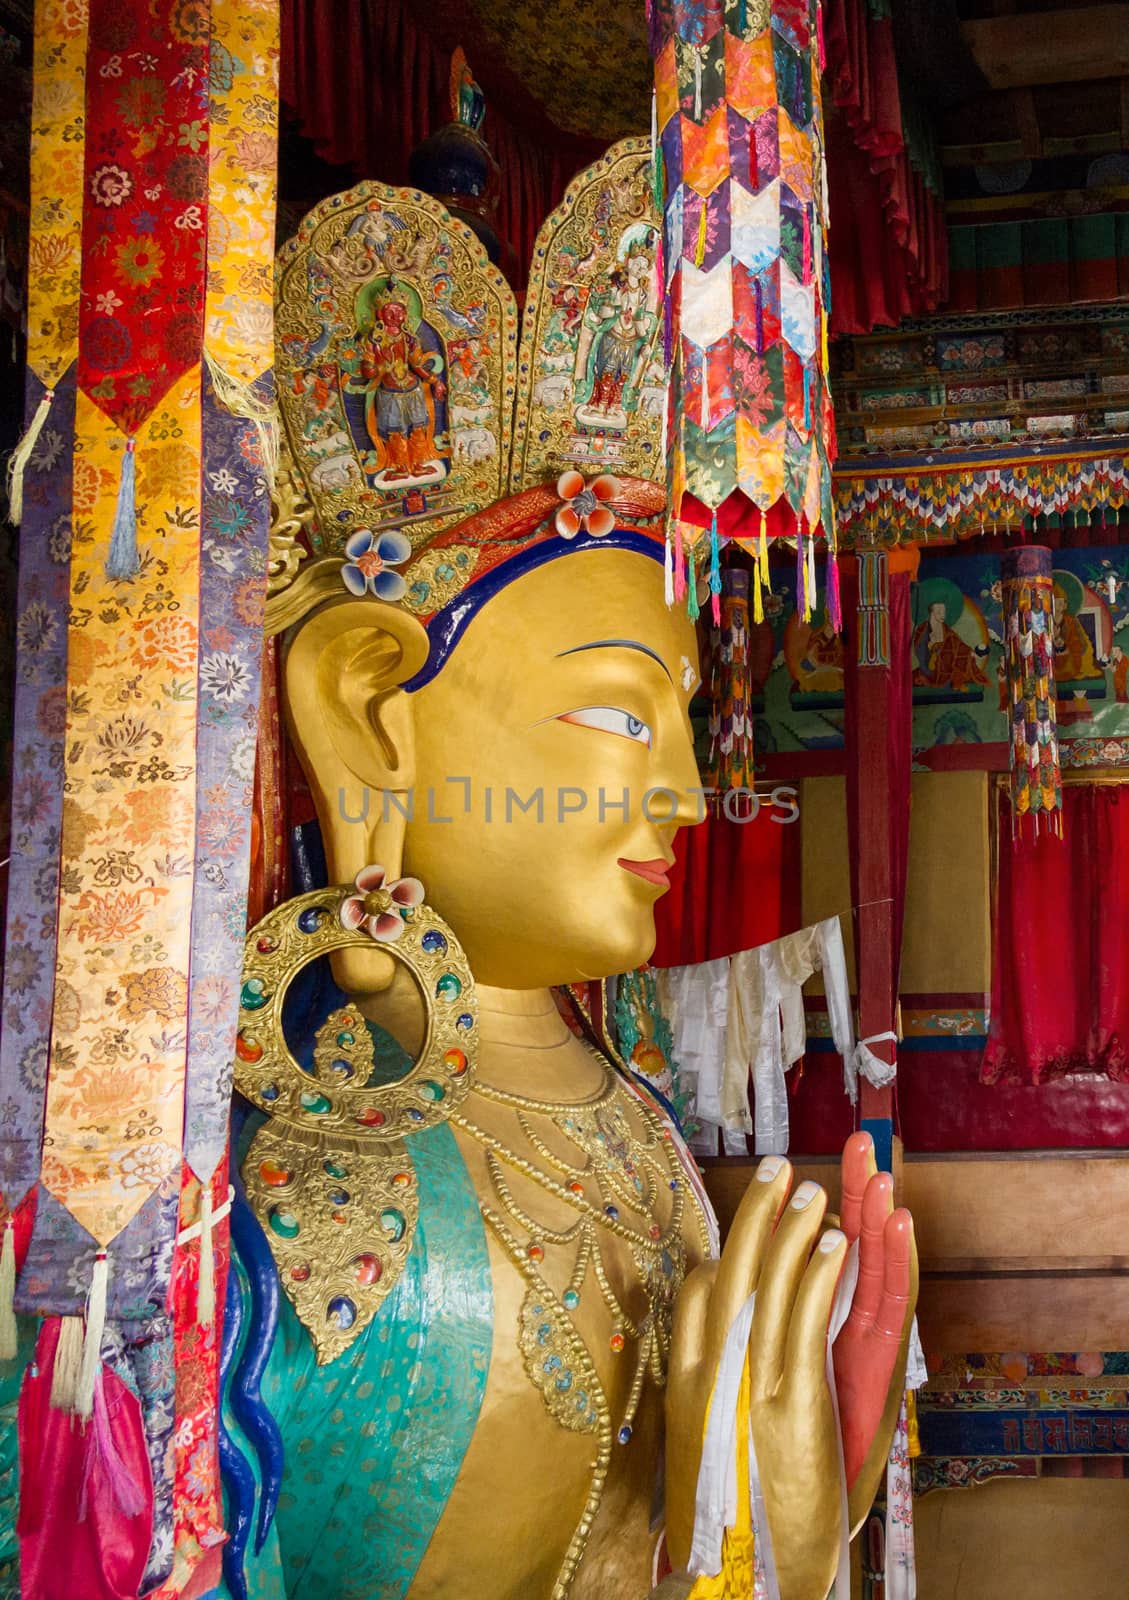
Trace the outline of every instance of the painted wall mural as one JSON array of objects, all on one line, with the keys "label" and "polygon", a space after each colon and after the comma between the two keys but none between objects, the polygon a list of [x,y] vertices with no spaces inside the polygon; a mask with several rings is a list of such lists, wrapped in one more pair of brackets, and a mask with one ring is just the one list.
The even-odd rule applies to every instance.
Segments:
[{"label": "painted wall mural", "polygon": [[[916,755],[953,744],[1003,744],[1007,742],[999,554],[925,554],[912,595],[913,742]],[[1058,696],[1057,714],[1064,766],[1129,765],[1129,547],[1114,545],[1056,551],[1054,573],[1055,661]],[[821,609],[805,624],[797,614],[793,590],[780,583],[766,601],[766,621],[751,627],[749,653],[757,752],[764,754],[835,749],[843,745],[843,643],[831,630]]]}]

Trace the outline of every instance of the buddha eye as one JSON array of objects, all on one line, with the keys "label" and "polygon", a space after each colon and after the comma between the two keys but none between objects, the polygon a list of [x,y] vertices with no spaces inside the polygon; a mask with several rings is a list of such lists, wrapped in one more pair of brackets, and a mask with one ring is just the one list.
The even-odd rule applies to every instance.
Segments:
[{"label": "buddha eye", "polygon": [[578,709],[560,716],[557,720],[601,730],[626,738],[650,748],[652,741],[651,728],[645,721],[622,709],[608,706],[594,706]]}]

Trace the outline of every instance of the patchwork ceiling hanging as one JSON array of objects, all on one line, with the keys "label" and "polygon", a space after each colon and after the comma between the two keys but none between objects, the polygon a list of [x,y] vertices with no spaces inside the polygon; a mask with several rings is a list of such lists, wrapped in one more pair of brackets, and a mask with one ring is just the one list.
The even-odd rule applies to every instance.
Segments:
[{"label": "patchwork ceiling hanging", "polygon": [[719,545],[732,538],[755,555],[753,614],[760,621],[762,588],[768,581],[768,540],[784,537],[797,544],[796,593],[802,616],[810,619],[816,596],[815,541],[825,539],[829,548],[828,609],[835,627],[839,620],[831,488],[834,430],[828,382],[827,344],[829,288],[826,181],[819,74],[822,63],[819,0],[650,0],[649,19],[655,74],[656,185],[665,213],[666,354],[669,368],[668,447],[673,579],[676,593],[707,575],[716,619],[720,609]]},{"label": "patchwork ceiling hanging", "polygon": [[1061,625],[1056,616],[1052,550],[1041,546],[1023,546],[1007,551],[1001,561],[1005,662],[1009,712],[1012,821],[1013,837],[1025,818],[1032,817],[1037,834],[1042,821],[1062,836],[1062,786],[1056,720],[1055,660],[1056,632]]}]

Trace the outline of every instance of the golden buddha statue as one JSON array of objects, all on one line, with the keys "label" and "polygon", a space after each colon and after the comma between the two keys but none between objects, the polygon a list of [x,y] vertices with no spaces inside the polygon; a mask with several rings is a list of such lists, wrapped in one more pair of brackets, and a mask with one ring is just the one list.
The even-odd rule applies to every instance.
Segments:
[{"label": "golden buddha statue", "polygon": [[[688,710],[698,671],[694,625],[664,599],[662,487],[627,473],[586,481],[573,471],[456,517],[439,505],[421,529],[383,500],[390,527],[338,488],[318,502],[312,559],[300,567],[281,536],[267,624],[284,633],[283,697],[288,727],[313,794],[331,886],[277,909],[249,936],[237,1084],[269,1120],[246,1126],[237,1154],[260,1231],[237,1220],[225,1406],[231,1544],[224,1562],[228,1595],[418,1600],[487,1593],[495,1600],[644,1600],[659,1580],[661,1534],[674,1575],[690,1564],[705,1422],[727,1336],[754,1289],[745,1388],[777,1590],[784,1600],[824,1600],[836,1575],[846,1525],[862,1521],[882,1472],[899,1404],[913,1301],[912,1230],[863,1138],[845,1154],[843,1216],[827,1228],[826,1196],[777,1159],[761,1163],[721,1253],[700,1181],[674,1127],[625,1066],[568,1027],[551,991],[634,969],[650,956],[676,830],[702,815]],[[310,1068],[279,1042],[292,954],[304,941],[330,959],[340,1001],[317,1027]],[[859,1238],[859,1287],[828,1378],[828,1325],[849,1244]],[[471,253],[471,238],[436,209],[442,242]],[[330,518],[342,509],[374,525],[335,536]]]}]

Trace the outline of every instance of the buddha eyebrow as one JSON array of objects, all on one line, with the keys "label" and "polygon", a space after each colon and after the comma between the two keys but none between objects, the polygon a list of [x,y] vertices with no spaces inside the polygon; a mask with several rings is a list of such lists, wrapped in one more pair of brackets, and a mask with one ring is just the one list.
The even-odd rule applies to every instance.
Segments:
[{"label": "buddha eyebrow", "polygon": [[558,658],[585,651],[606,648],[624,648],[634,650],[651,658],[660,666],[669,680],[673,682],[668,668],[659,655],[643,643],[625,639],[605,639],[590,642],[558,653]]}]

